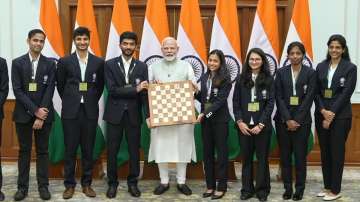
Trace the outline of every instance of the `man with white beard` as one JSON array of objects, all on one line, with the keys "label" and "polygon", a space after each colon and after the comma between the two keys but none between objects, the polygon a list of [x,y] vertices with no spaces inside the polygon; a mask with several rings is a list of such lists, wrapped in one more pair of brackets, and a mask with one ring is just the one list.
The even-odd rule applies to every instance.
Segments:
[{"label": "man with white beard", "polygon": [[[151,137],[148,161],[155,161],[158,165],[160,175],[161,183],[154,191],[154,195],[160,195],[169,189],[169,182],[168,163],[176,163],[177,176],[177,189],[185,195],[191,195],[192,193],[191,189],[185,184],[186,178],[186,166],[191,160],[196,161],[196,155],[194,137],[194,124],[181,124],[183,125],[164,126],[156,127],[151,129]],[[188,62],[178,59],[177,55],[179,48],[176,40],[171,37],[166,37],[162,42],[161,50],[164,58],[158,63],[149,66],[149,74],[148,74],[150,83],[159,83],[180,81],[191,80],[196,87],[196,81],[192,67]],[[149,124],[149,120],[147,120],[148,126]]]}]

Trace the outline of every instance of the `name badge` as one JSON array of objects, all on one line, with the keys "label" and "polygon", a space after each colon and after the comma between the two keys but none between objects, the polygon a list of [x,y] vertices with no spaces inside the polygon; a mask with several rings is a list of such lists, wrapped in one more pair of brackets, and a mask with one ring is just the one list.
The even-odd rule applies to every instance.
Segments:
[{"label": "name badge", "polygon": [[204,105],[205,111],[206,111],[211,107],[211,103],[210,102],[206,102]]},{"label": "name badge", "polygon": [[87,91],[88,88],[86,87],[88,87],[86,82],[80,82],[79,85],[79,91]]},{"label": "name badge", "polygon": [[290,105],[295,106],[299,105],[299,97],[295,96],[291,96],[290,99]]},{"label": "name badge", "polygon": [[29,92],[36,92],[37,90],[37,83],[32,82],[30,83],[29,84],[29,90],[28,88]]},{"label": "name badge", "polygon": [[332,95],[333,93],[331,89],[325,89],[324,94],[324,98],[332,98]]},{"label": "name badge", "polygon": [[132,87],[132,85],[130,84],[128,84],[123,87],[127,88]]},{"label": "name badge", "polygon": [[259,111],[259,102],[251,102],[253,103],[248,103],[248,111],[251,112],[255,112]]}]

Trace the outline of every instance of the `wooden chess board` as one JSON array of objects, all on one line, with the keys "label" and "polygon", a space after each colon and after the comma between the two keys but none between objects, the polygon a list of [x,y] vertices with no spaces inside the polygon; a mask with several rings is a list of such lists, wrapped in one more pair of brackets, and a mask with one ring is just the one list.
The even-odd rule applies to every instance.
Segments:
[{"label": "wooden chess board", "polygon": [[188,123],[194,123],[196,120],[194,104],[194,93],[193,87],[191,81],[183,81],[179,82],[172,82],[157,84],[150,84],[148,90],[148,94],[150,114],[150,122],[151,126],[160,126],[181,124]]}]

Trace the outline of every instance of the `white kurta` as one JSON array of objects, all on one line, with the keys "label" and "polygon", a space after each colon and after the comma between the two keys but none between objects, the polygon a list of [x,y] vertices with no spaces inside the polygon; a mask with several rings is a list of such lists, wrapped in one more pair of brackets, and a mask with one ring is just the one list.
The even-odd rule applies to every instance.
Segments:
[{"label": "white kurta", "polygon": [[[191,160],[196,161],[196,155],[194,135],[194,124],[184,124],[182,125],[164,126],[156,127],[151,129],[151,136],[148,161],[152,161],[155,160],[156,163],[177,162],[190,162]],[[155,80],[162,82],[169,82],[190,80],[196,85],[196,81],[192,67],[188,62],[177,59],[175,61],[169,62],[163,60],[160,62],[149,66],[149,81],[151,82]]]}]

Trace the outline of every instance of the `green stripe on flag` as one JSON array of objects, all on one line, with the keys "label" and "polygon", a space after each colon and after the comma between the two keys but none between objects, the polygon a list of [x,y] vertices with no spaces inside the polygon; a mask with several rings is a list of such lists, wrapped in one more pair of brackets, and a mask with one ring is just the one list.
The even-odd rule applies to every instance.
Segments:
[{"label": "green stripe on flag", "polygon": [[55,120],[52,126],[52,129],[49,138],[48,153],[49,151],[49,161],[54,164],[59,162],[64,159],[64,148],[65,150],[64,144],[64,140],[63,129],[61,120],[60,116],[56,113],[55,114]]}]

